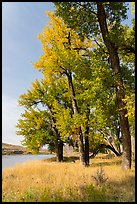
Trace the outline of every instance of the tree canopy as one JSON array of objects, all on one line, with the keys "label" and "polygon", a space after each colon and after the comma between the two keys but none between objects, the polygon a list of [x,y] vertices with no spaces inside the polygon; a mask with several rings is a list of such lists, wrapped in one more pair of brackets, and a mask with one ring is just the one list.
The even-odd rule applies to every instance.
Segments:
[{"label": "tree canopy", "polygon": [[[134,64],[135,44],[134,40],[135,32],[134,20],[131,28],[122,25],[121,21],[126,18],[127,10],[127,5],[123,2],[104,2],[103,5],[95,2],[55,2],[56,10],[56,14],[53,12],[46,12],[50,18],[49,25],[45,27],[38,37],[42,44],[43,53],[37,62],[33,63],[34,68],[42,72],[44,78],[33,82],[31,87],[26,94],[21,95],[18,103],[26,109],[22,116],[25,119],[19,119],[17,126],[18,129],[17,134],[25,136],[24,143],[29,148],[37,152],[41,146],[47,143],[49,144],[53,142],[58,146],[58,140],[65,142],[70,141],[70,137],[74,147],[78,143],[80,155],[83,164],[89,164],[88,158],[89,152],[94,153],[99,147],[108,148],[118,155],[121,153],[120,144],[126,146],[128,138],[124,135],[129,132],[121,125],[129,121],[131,134],[134,134],[134,93],[135,83]],[[99,12],[104,11],[100,9],[104,9],[106,22],[106,28],[102,27],[102,20],[99,16]],[[111,52],[110,47],[115,51],[116,55]],[[129,161],[128,153],[124,153]]]}]

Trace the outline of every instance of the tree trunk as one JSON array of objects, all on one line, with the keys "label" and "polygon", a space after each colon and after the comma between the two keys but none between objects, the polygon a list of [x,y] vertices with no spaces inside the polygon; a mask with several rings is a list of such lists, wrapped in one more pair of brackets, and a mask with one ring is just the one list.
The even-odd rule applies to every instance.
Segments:
[{"label": "tree trunk", "polygon": [[56,124],[55,118],[54,118],[50,107],[47,105],[47,106],[49,110],[50,115],[52,123],[52,127],[54,131],[54,133],[56,137],[56,148],[55,146],[56,150],[56,158],[57,162],[59,162],[63,161],[63,142],[60,138],[60,135],[57,128],[56,127],[55,122]]},{"label": "tree trunk", "polygon": [[63,161],[63,141],[60,139],[58,139],[57,142],[56,156],[57,162],[59,162]]},{"label": "tree trunk", "polygon": [[89,166],[89,137],[87,136],[85,136],[85,160],[86,166]]},{"label": "tree trunk", "polygon": [[[89,166],[89,128],[88,121],[86,125],[85,138],[85,160],[86,166]],[[86,116],[87,116],[89,122],[90,108],[87,108]]]},{"label": "tree trunk", "polygon": [[85,155],[84,146],[83,141],[83,137],[81,127],[79,127],[78,130],[78,139],[79,153],[80,161],[82,165],[86,166]]},{"label": "tree trunk", "polygon": [[[78,137],[79,152],[80,160],[81,164],[86,166],[85,159],[85,154],[83,141],[83,137],[81,127],[78,127],[77,131]],[[74,115],[78,113],[78,108],[77,103],[75,97],[75,93],[72,80],[72,76],[71,73],[67,73],[69,88],[71,93],[72,107]]]},{"label": "tree trunk", "polygon": [[123,143],[123,148],[122,167],[124,169],[130,169],[131,167],[131,140],[129,128],[128,118],[124,116],[127,114],[127,109],[125,109],[125,104],[123,101],[124,97],[125,98],[123,82],[122,80],[121,73],[120,64],[117,49],[114,43],[112,43],[109,37],[109,34],[106,21],[106,17],[104,9],[102,2],[97,2],[98,16],[99,23],[103,39],[105,44],[107,48],[109,53],[110,61],[113,72],[113,74],[116,79],[115,85],[116,89],[116,94],[117,102],[119,110],[120,123],[122,135]]},{"label": "tree trunk", "polygon": [[63,161],[63,142],[60,138],[59,132],[58,131],[56,127],[54,125],[53,127],[56,137],[56,158],[57,162],[59,162]]},{"label": "tree trunk", "polygon": [[121,154],[121,144],[122,142],[120,136],[120,126],[115,128],[117,128],[117,134],[116,132],[118,142],[117,147],[118,152]]}]

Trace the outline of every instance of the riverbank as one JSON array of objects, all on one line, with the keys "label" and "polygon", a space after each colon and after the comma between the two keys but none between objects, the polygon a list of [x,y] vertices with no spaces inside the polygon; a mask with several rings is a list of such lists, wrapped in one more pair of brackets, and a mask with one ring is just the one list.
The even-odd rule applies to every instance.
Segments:
[{"label": "riverbank", "polygon": [[[30,154],[32,153],[26,150],[28,149],[25,149],[25,147],[17,145],[10,144],[4,143],[2,143],[2,155],[10,155],[25,154]],[[42,150],[40,150],[38,154],[52,154],[46,149]]]},{"label": "riverbank", "polygon": [[17,165],[14,167],[3,170],[2,175],[2,198],[3,202],[70,202],[87,202],[126,202],[135,201],[135,164],[133,163],[131,171],[123,171],[121,168],[121,157],[114,157],[110,158],[106,155],[98,154],[94,159],[90,159],[90,167],[84,167],[80,165],[79,160],[77,156],[68,156],[64,158],[64,162],[58,163],[55,160],[55,158],[48,159],[40,161],[32,161]]},{"label": "riverbank", "polygon": [[29,153],[24,147],[17,145],[10,144],[4,143],[2,143],[2,155],[8,155],[23,154],[28,154]]}]

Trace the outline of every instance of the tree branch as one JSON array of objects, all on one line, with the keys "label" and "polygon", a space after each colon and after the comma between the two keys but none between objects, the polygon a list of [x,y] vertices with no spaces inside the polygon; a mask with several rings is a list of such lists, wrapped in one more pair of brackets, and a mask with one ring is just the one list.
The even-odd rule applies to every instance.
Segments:
[{"label": "tree branch", "polygon": [[[82,7],[86,10],[87,10],[85,6],[86,5],[83,5],[78,2],[77,3],[78,5]],[[95,12],[90,10],[90,13],[95,14],[93,15],[97,16],[97,12],[96,14]]]},{"label": "tree branch", "polygon": [[104,53],[109,54],[108,52],[103,49],[99,43],[95,40],[92,40],[96,42],[95,43],[101,48]]},{"label": "tree branch", "polygon": [[119,47],[119,50],[123,50],[127,52],[127,53],[131,53],[135,54],[135,49],[132,47],[128,45],[127,46],[125,45],[121,45],[123,46]]},{"label": "tree branch", "polygon": [[100,144],[93,152],[90,156],[90,158],[94,158],[100,151],[100,150],[105,148],[109,149],[114,152],[116,156],[121,156],[122,153],[117,152],[114,147],[110,146],[112,145]]}]

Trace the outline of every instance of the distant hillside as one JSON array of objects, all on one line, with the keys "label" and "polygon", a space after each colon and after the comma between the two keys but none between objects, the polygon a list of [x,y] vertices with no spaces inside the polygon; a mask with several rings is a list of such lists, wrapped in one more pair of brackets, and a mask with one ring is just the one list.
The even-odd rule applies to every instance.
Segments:
[{"label": "distant hillside", "polygon": [[[31,154],[31,152],[27,151],[25,148],[25,147],[17,145],[8,144],[6,143],[2,143],[2,155],[6,155],[19,154]],[[46,149],[42,150],[42,148],[39,152],[39,154],[50,154],[50,152]]]},{"label": "distant hillside", "polygon": [[2,155],[18,154],[25,154],[29,153],[24,147],[17,145],[8,144],[6,143],[2,143]]}]

